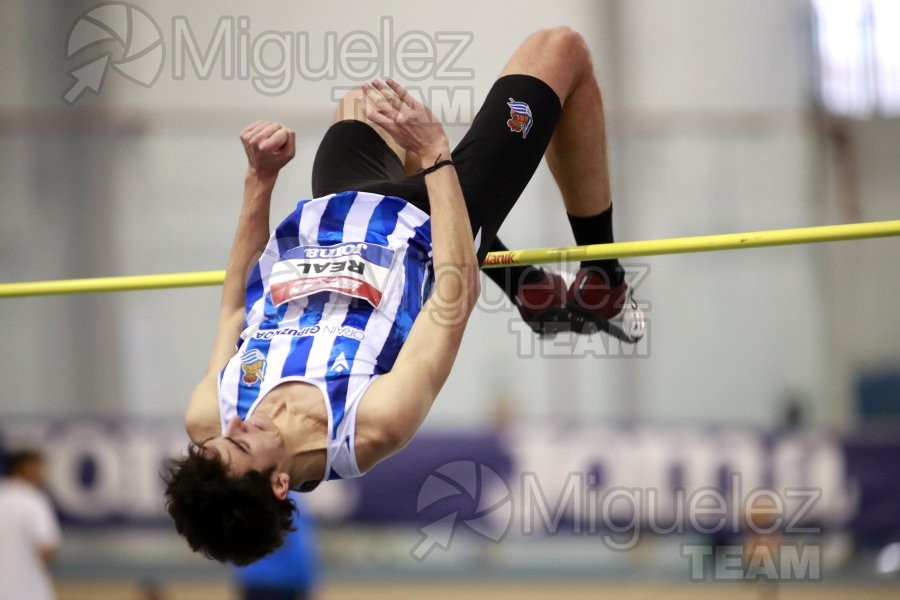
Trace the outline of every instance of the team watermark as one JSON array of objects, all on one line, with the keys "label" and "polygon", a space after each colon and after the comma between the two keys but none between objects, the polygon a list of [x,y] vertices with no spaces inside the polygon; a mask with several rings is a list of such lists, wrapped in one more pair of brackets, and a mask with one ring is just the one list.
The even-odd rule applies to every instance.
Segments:
[{"label": "team watermark", "polygon": [[691,582],[713,581],[720,582],[755,580],[773,581],[820,581],[822,577],[822,545],[817,542],[800,543],[779,541],[775,543],[752,539],[743,545],[731,545],[713,546],[709,544],[682,544],[681,555],[688,563],[688,577]]},{"label": "team watermark", "polygon": [[291,92],[298,80],[309,82],[335,82],[331,89],[333,101],[358,84],[375,78],[403,80],[409,92],[431,107],[437,118],[450,125],[470,122],[475,100],[471,82],[475,73],[464,57],[475,38],[470,31],[399,30],[391,16],[384,16],[372,30],[330,31],[314,34],[309,31],[258,29],[248,15],[222,15],[213,23],[181,15],[172,17],[168,23],[157,22],[148,11],[127,2],[105,2],[85,11],[72,24],[66,42],[66,58],[74,64],[68,72],[71,81],[62,94],[62,100],[72,106],[87,92],[100,95],[111,72],[139,86],[151,88],[166,69],[172,80],[201,82],[214,78],[248,83],[259,95],[276,96]]},{"label": "team watermark", "polygon": [[423,480],[417,498],[417,511],[426,521],[419,528],[420,538],[410,550],[410,557],[422,563],[434,550],[451,551],[454,537],[463,530],[491,543],[500,544],[512,534],[521,539],[559,535],[592,536],[609,549],[620,553],[635,549],[643,536],[701,535],[712,538],[745,540],[742,544],[712,547],[709,543],[682,543],[681,554],[686,560],[691,580],[712,579],[817,579],[821,577],[821,550],[815,543],[805,544],[785,540],[814,536],[822,531],[815,523],[815,509],[823,494],[821,488],[805,487],[743,489],[741,474],[731,473],[725,486],[662,490],[654,488],[600,486],[596,473],[572,472],[552,482],[542,482],[534,472],[518,473],[515,483],[507,480],[486,464],[461,459],[438,467]]},{"label": "team watermark", "polygon": [[602,359],[606,358],[623,359],[642,359],[651,357],[651,329],[649,320],[645,318],[646,328],[643,336],[636,342],[623,341],[603,330],[594,323],[585,323],[583,318],[571,315],[567,321],[545,325],[550,333],[538,333],[533,325],[523,320],[520,316],[510,313],[507,320],[507,328],[514,341],[516,356],[520,358],[565,359]]}]

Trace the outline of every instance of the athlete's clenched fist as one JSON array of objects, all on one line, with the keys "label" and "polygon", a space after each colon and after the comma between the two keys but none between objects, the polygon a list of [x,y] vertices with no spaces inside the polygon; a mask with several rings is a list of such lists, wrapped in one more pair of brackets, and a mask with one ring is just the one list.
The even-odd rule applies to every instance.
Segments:
[{"label": "athlete's clenched fist", "polygon": [[295,156],[295,131],[282,124],[265,121],[256,121],[243,130],[240,137],[247,155],[250,168],[257,172],[267,172],[276,173]]}]

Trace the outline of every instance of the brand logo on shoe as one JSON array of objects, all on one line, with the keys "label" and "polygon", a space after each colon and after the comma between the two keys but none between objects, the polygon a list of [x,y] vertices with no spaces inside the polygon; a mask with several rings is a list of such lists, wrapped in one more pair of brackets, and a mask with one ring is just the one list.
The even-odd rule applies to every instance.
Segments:
[{"label": "brand logo on shoe", "polygon": [[530,107],[527,103],[517,101],[510,97],[507,104],[510,109],[510,118],[506,123],[512,133],[521,133],[524,140],[533,126],[533,116]]}]

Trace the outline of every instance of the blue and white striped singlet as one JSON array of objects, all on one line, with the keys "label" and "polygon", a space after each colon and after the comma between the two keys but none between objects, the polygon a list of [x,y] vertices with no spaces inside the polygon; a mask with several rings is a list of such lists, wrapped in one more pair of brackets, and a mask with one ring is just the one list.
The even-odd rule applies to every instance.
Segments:
[{"label": "blue and white striped singlet", "polygon": [[430,219],[425,212],[401,199],[362,192],[344,192],[303,202],[275,230],[247,282],[245,322],[236,353],[218,376],[220,415],[223,429],[234,414],[246,419],[266,394],[282,382],[299,381],[316,385],[325,397],[329,420],[326,479],[352,478],[361,475],[354,456],[355,409],[374,378],[390,370],[433,284]]}]

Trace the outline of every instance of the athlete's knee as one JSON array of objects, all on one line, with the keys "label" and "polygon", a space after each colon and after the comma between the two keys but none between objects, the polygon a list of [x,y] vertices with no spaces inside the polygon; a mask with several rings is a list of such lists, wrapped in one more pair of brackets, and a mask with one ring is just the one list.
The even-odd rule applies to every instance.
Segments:
[{"label": "athlete's knee", "polygon": [[552,87],[561,99],[567,98],[585,78],[593,76],[593,67],[588,46],[583,36],[571,27],[556,27],[536,31],[525,40],[507,64],[503,72],[504,75],[521,73],[537,77]]},{"label": "athlete's knee", "polygon": [[547,39],[546,44],[547,49],[559,59],[576,69],[591,68],[592,62],[589,47],[583,36],[573,28],[566,26],[562,26],[545,30]]}]

